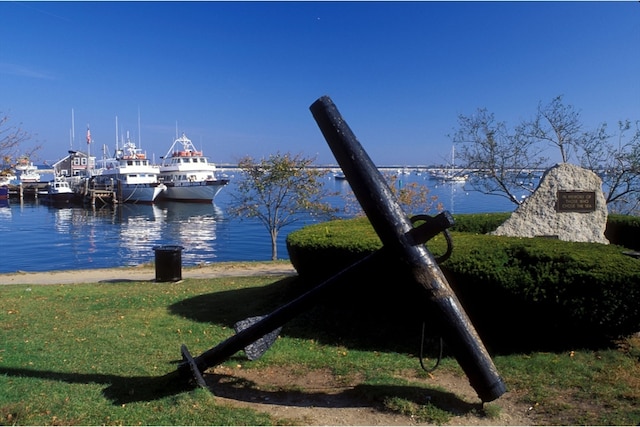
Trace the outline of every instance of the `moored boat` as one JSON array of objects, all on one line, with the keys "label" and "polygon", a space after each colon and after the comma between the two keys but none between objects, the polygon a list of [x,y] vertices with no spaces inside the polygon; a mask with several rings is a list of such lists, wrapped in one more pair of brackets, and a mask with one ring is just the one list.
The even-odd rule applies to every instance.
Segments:
[{"label": "moored boat", "polygon": [[159,199],[185,202],[212,203],[218,193],[230,181],[226,179],[218,179],[215,174],[216,170],[215,164],[209,162],[202,152],[196,149],[190,139],[183,133],[180,138],[175,139],[167,153],[163,158],[160,167],[160,179],[166,186],[166,190],[160,195]]},{"label": "moored boat", "polygon": [[151,164],[145,153],[128,139],[122,149],[117,149],[114,157],[102,161],[102,167],[97,175],[92,178],[97,185],[110,186],[114,188],[119,202],[142,203],[153,203],[160,193],[166,189],[165,185],[158,181],[159,167]]},{"label": "moored boat", "polygon": [[50,203],[55,204],[68,204],[75,198],[75,194],[71,188],[68,182],[64,176],[58,176],[56,175],[53,180],[49,182],[46,195],[44,200]]},{"label": "moored boat", "polygon": [[40,183],[41,176],[38,171],[38,167],[31,162],[26,162],[24,163],[19,163],[15,168],[21,171],[19,178],[20,183]]},{"label": "moored boat", "polygon": [[17,179],[15,175],[7,170],[0,172],[0,200],[8,200],[9,196],[9,185]]}]

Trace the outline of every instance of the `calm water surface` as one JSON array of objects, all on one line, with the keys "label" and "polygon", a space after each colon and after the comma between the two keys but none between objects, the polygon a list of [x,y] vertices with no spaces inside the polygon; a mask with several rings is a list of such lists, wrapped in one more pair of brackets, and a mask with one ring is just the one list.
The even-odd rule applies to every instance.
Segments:
[{"label": "calm water surface", "polygon": [[[184,266],[225,261],[258,261],[271,259],[270,237],[265,227],[256,221],[229,217],[224,213],[235,185],[233,180],[218,194],[214,204],[196,204],[165,202],[149,205],[124,204],[115,208],[56,208],[37,201],[25,201],[11,200],[8,204],[0,205],[0,231],[3,243],[0,249],[0,273],[23,271],[33,272],[38,271],[103,268],[135,265],[152,262],[155,256],[154,247],[162,245],[183,245],[182,260]],[[466,191],[463,184],[444,184],[413,174],[401,176],[403,183],[415,181],[428,186],[432,195],[436,195],[445,208],[453,213],[471,213],[512,211],[515,207],[504,198]],[[286,234],[311,222],[303,221],[282,230],[278,239],[278,254],[280,259],[288,259],[285,242]],[[344,195],[348,190],[348,182],[327,178],[326,185]],[[335,206],[343,206],[342,196],[330,199]]]}]

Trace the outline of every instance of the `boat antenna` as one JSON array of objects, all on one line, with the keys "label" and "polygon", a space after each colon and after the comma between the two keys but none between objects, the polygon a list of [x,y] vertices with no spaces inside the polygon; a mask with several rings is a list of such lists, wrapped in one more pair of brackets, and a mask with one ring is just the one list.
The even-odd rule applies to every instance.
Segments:
[{"label": "boat antenna", "polygon": [[71,145],[70,149],[73,150],[74,143],[75,137],[75,132],[74,127],[75,129],[74,118],[74,110],[72,107],[71,112],[71,139],[70,143]]},{"label": "boat antenna", "polygon": [[138,105],[138,144],[137,144],[140,149],[141,147],[141,137],[140,120],[140,108]]},{"label": "boat antenna", "polygon": [[87,176],[91,176],[90,165],[90,148],[91,140],[90,126],[88,122],[87,124],[87,134],[86,138],[87,146],[87,157],[86,170],[86,174]]},{"label": "boat antenna", "polygon": [[115,121],[115,135],[116,141],[115,139],[116,148],[115,146],[116,150],[117,151],[119,147],[118,144],[118,118],[116,114]]}]

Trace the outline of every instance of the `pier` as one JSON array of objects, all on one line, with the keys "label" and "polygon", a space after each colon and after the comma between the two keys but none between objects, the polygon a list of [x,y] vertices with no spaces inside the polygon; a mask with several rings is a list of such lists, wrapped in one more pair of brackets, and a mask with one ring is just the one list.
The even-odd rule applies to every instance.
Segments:
[{"label": "pier", "polygon": [[83,202],[91,204],[93,207],[98,202],[102,204],[117,204],[118,200],[115,187],[111,184],[98,184],[89,179],[85,179],[80,181],[77,185],[72,186],[73,190]]},{"label": "pier", "polygon": [[20,200],[29,199],[36,199],[40,196],[46,195],[47,192],[48,182],[37,182],[35,183],[28,183],[12,184],[8,185],[9,193],[9,197],[14,198],[19,198]]}]

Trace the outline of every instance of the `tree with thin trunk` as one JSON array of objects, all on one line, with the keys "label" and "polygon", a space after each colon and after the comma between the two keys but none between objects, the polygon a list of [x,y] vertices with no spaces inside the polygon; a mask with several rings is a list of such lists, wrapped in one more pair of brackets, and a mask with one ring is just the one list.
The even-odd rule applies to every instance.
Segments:
[{"label": "tree with thin trunk", "polygon": [[227,213],[242,218],[256,218],[267,228],[271,238],[272,260],[277,260],[277,237],[282,228],[305,218],[330,218],[336,210],[324,200],[332,194],[326,189],[321,179],[328,172],[317,168],[311,167],[315,159],[297,155],[278,153],[257,161],[249,156],[242,158],[237,165],[244,175],[231,195],[232,201]]}]

